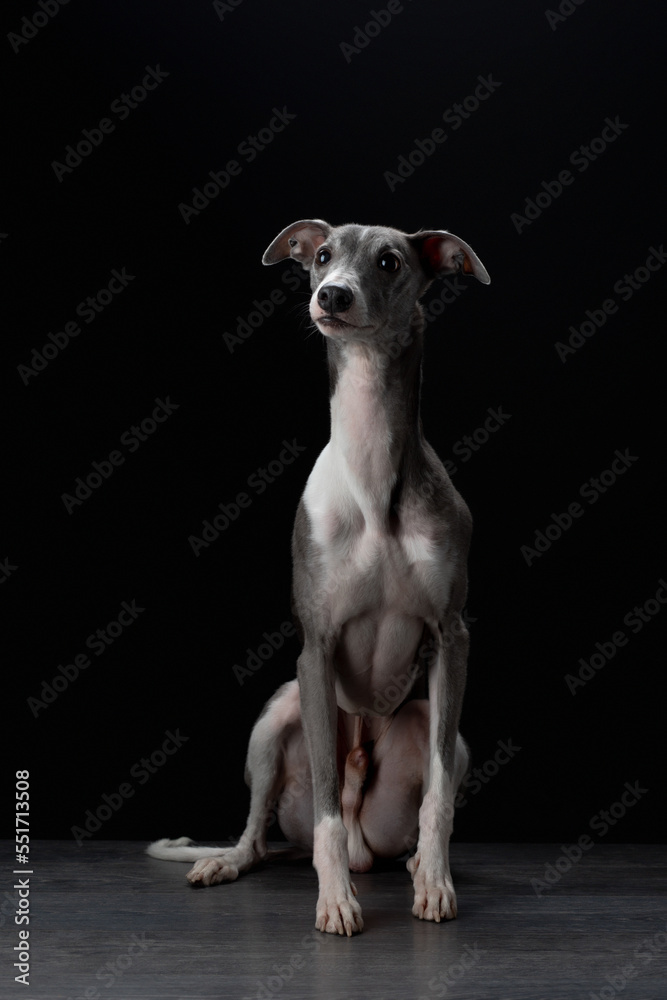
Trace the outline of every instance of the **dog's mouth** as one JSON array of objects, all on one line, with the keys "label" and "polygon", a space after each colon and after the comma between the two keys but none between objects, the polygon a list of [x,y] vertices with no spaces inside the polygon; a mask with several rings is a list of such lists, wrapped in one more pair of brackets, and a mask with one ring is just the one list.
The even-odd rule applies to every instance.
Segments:
[{"label": "dog's mouth", "polygon": [[354,324],[352,324],[347,321],[340,318],[333,314],[323,314],[320,316],[315,318],[314,321],[318,324],[330,328],[354,328]]},{"label": "dog's mouth", "polygon": [[349,332],[351,336],[353,331],[357,333],[364,331],[372,330],[372,326],[361,325],[355,324],[343,319],[335,314],[327,313],[311,316],[313,321],[325,335],[330,334]]}]

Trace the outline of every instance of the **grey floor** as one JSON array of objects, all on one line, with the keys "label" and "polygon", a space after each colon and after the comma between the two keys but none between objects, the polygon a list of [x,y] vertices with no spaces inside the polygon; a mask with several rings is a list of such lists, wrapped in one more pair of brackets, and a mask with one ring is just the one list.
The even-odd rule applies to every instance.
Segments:
[{"label": "grey floor", "polygon": [[[355,877],[365,921],[364,933],[351,939],[323,935],[313,929],[317,879],[309,860],[275,860],[232,884],[194,890],[183,878],[189,865],[157,861],[144,856],[141,843],[90,842],[79,848],[72,842],[32,842],[30,914],[31,971],[29,988],[14,983],[9,951],[19,939],[13,916],[17,897],[6,891],[1,909],[4,942],[0,997],[59,1000],[131,998],[170,1000],[216,1000],[222,998],[373,1000],[456,998],[463,1000],[610,1000],[618,994],[626,1000],[665,1000],[667,994],[667,852],[664,847],[597,845],[571,867],[558,845],[512,845],[452,844],[452,868],[459,901],[459,919],[440,926],[411,917],[411,881],[403,865]],[[4,843],[5,871],[13,869],[12,845]],[[532,879],[540,879],[547,888],[538,896]]]}]

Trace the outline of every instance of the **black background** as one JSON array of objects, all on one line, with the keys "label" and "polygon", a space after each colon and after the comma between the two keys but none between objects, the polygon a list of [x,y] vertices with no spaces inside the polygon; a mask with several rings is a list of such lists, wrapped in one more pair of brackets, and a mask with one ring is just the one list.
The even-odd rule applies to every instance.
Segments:
[{"label": "black background", "polygon": [[[3,328],[6,472],[3,558],[12,568],[0,589],[10,637],[14,744],[9,767],[30,769],[33,836],[66,838],[126,782],[134,792],[93,836],[146,839],[187,834],[202,841],[240,836],[248,804],[242,766],[251,725],[267,697],[295,672],[298,644],[293,637],[241,686],[233,670],[288,620],[292,518],[309,471],[329,434],[324,344],[306,325],[307,284],[293,292],[282,277],[291,265],[263,268],[260,255],[282,227],[300,218],[451,230],[473,246],[492,275],[490,288],[474,282],[427,327],[422,418],[428,440],[457,467],[453,479],[475,516],[468,610],[472,643],[462,728],[480,768],[508,740],[522,749],[459,811],[455,835],[461,840],[574,840],[636,780],[647,792],[607,834],[609,842],[661,839],[664,649],[660,641],[667,611],[661,610],[634,635],[622,619],[654,596],[667,572],[659,487],[664,389],[662,356],[664,266],[624,302],[613,286],[664,241],[664,14],[659,3],[566,4],[571,13],[551,27],[543,3],[407,3],[359,52],[342,52],[378,5],[246,2],[225,11],[209,3],[82,4],[72,0],[16,52],[5,41],[7,165],[0,222],[5,309],[14,317]],[[107,286],[113,268],[135,276],[121,293],[26,385],[19,369],[76,315],[77,304]],[[37,713],[30,704],[86,646],[86,639],[133,600],[145,611],[92,664]],[[253,502],[197,557],[188,539],[244,490]],[[575,500],[585,513],[529,566],[520,550]],[[564,680],[621,628],[629,642],[574,695]],[[187,225],[178,209],[233,158],[242,171]],[[563,364],[554,348],[611,297],[619,310]],[[118,448],[126,461],[69,514],[61,497]],[[116,128],[59,182],[52,165],[106,116]],[[575,180],[518,233],[511,216],[568,167]],[[449,137],[392,192],[385,176],[437,127]],[[119,440],[167,397],[179,407],[133,454]],[[610,467],[617,449],[637,459],[593,505],[580,498],[580,486]],[[600,135],[608,117],[628,126],[582,173],[568,161],[571,153]],[[109,107],[157,65],[169,75],[122,121]],[[453,449],[500,406],[511,418],[466,462]],[[286,300],[232,351],[224,339],[278,287]],[[259,495],[247,478],[278,457],[286,439],[306,449]],[[455,130],[442,119],[489,75],[501,85]],[[295,116],[250,163],[238,145],[270,124],[276,108]],[[143,782],[135,765],[161,748],[167,729],[188,739]],[[5,36],[40,8],[24,3],[2,15]]]}]

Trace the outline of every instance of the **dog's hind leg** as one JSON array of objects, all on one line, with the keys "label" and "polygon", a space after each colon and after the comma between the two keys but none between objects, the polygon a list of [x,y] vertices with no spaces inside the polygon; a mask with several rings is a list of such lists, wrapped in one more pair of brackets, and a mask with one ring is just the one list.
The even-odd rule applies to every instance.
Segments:
[{"label": "dog's hind leg", "polygon": [[284,783],[284,754],[286,741],[294,728],[299,725],[300,715],[298,682],[294,680],[283,685],[268,702],[254,727],[250,738],[246,763],[246,780],[251,790],[250,810],[245,830],[238,843],[232,848],[190,847],[186,838],[175,841],[163,840],[150,845],[147,851],[151,856],[167,860],[196,860],[195,866],[186,874],[191,884],[208,886],[234,880],[242,873],[251,869],[267,856],[266,832]]},{"label": "dog's hind leg", "polygon": [[244,832],[237,845],[219,856],[200,859],[186,875],[191,884],[211,885],[236,879],[240,873],[250,870],[267,856],[267,830],[284,783],[284,758],[285,744],[293,728],[300,724],[300,709],[298,683],[295,679],[282,686],[268,702],[254,727],[250,738],[246,763],[245,778],[251,789],[250,811]]}]

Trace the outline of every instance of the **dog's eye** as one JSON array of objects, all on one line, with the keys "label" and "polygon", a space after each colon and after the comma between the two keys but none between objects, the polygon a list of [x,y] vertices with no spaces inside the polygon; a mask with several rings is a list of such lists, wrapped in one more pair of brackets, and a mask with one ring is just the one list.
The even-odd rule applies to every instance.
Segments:
[{"label": "dog's eye", "polygon": [[320,265],[324,265],[328,263],[331,259],[331,252],[327,249],[319,249],[316,255],[316,262]]},{"label": "dog's eye", "polygon": [[401,266],[400,260],[397,255],[391,252],[387,252],[382,254],[378,261],[378,267],[387,272],[396,272]]}]

